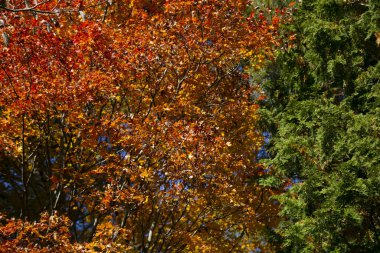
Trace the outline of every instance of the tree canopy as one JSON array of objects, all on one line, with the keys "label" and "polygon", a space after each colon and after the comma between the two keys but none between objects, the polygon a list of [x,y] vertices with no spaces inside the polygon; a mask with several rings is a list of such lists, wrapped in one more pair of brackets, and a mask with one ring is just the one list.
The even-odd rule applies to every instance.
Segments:
[{"label": "tree canopy", "polygon": [[1,31],[4,42],[0,49],[1,70],[0,75],[0,167],[0,208],[2,212],[0,234],[1,252],[19,251],[40,252],[48,251],[135,252],[240,252],[266,248],[259,234],[265,226],[275,226],[277,207],[270,198],[276,190],[261,186],[252,179],[264,175],[264,169],[257,162],[256,155],[262,144],[263,137],[257,129],[258,109],[251,96],[255,91],[245,70],[249,65],[259,68],[264,60],[272,57],[274,48],[277,44],[277,30],[281,16],[270,19],[248,8],[249,1],[223,1],[219,0],[191,1],[88,1],[3,1],[1,6],[2,22]]},{"label": "tree canopy", "polygon": [[45,0],[0,0],[0,252],[324,252],[377,252],[380,247],[380,62],[380,2],[375,0],[305,0],[301,1],[211,0]]},{"label": "tree canopy", "polygon": [[263,85],[267,96],[262,102],[262,119],[266,130],[272,133],[271,140],[267,147],[270,151],[267,165],[277,175],[272,184],[279,186],[284,181],[285,193],[277,197],[281,204],[281,222],[278,228],[270,232],[269,240],[278,245],[278,252],[375,252],[380,246],[379,188],[380,184],[380,141],[379,137],[380,121],[380,78],[380,45],[379,40],[380,22],[379,1],[349,1],[321,0],[319,1],[303,1],[291,24],[283,31],[289,38],[288,44],[277,54],[276,61],[267,68]]}]

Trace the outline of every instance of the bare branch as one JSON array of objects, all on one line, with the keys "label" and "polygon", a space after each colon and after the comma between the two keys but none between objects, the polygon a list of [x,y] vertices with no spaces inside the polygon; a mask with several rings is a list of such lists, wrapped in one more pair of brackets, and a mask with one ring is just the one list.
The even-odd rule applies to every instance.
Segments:
[{"label": "bare branch", "polygon": [[[57,12],[53,10],[57,7],[56,6],[49,11],[50,10],[45,10],[37,9],[40,7],[50,2],[52,0],[47,0],[36,4],[33,6],[29,7],[29,5],[27,1],[25,1],[26,7],[24,8],[19,8],[15,9],[6,7],[7,6],[1,6],[0,4],[0,10],[3,10],[11,12],[31,12],[41,14],[56,14]],[[59,0],[58,2],[60,2]]]}]

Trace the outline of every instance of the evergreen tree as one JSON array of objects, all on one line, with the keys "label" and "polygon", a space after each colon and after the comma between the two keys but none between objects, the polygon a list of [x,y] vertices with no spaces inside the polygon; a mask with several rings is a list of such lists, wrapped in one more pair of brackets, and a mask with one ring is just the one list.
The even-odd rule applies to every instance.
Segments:
[{"label": "evergreen tree", "polygon": [[377,252],[380,248],[380,82],[380,1],[340,0],[303,0],[293,22],[285,31],[287,37],[293,38],[278,54],[275,62],[267,68],[263,87],[267,95],[263,102],[262,117],[266,130],[272,134],[269,150],[268,169],[274,171],[278,180],[266,180],[264,183],[286,181],[285,193],[277,197],[281,207],[282,222],[278,228],[270,230],[268,241],[278,246],[277,252]]}]

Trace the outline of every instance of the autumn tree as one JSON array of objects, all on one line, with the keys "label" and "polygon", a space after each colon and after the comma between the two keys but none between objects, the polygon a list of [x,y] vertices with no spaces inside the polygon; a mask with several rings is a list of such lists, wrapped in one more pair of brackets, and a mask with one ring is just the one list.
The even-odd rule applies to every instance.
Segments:
[{"label": "autumn tree", "polygon": [[266,249],[259,234],[262,228],[276,224],[276,207],[270,197],[274,192],[273,188],[260,186],[257,179],[267,172],[257,163],[256,155],[262,144],[262,134],[257,130],[258,106],[252,102],[253,87],[245,70],[249,66],[260,67],[260,62],[271,57],[276,38],[280,15],[271,20],[254,12],[247,13],[248,1],[195,0],[189,1],[47,1],[30,3],[16,0],[1,2],[1,31],[4,42],[0,49],[1,68],[0,75],[0,158],[1,216],[0,239],[4,252],[30,250],[38,251],[159,252],[247,252],[257,248]]},{"label": "autumn tree", "polygon": [[285,189],[285,193],[276,198],[280,201],[282,221],[276,229],[270,231],[269,241],[278,247],[276,252],[377,252],[380,246],[379,177],[380,160],[379,117],[380,30],[379,1],[345,1],[325,0],[323,1],[302,1],[291,25],[283,32],[288,34],[288,43],[276,54],[276,61],[267,68],[263,85],[266,95],[261,101],[263,106],[262,117],[265,129],[271,133],[271,140],[268,145],[269,157],[267,161],[268,169],[275,172],[276,176],[266,180],[266,183]]}]

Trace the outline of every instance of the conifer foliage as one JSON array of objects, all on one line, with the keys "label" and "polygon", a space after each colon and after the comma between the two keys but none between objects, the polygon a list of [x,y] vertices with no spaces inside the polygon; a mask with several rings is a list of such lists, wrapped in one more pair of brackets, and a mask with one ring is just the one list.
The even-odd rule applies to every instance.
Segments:
[{"label": "conifer foliage", "polygon": [[267,95],[263,102],[262,118],[267,130],[271,132],[270,157],[267,161],[270,170],[275,171],[277,177],[271,181],[273,185],[279,186],[282,180],[289,182],[285,186],[285,193],[276,197],[280,201],[282,220],[278,228],[270,230],[268,241],[277,246],[277,252],[376,252],[380,247],[380,200],[379,196],[380,178],[380,61],[380,1],[365,1],[308,0],[302,1],[292,23],[284,32],[289,40],[266,71],[266,80],[263,85]]}]

